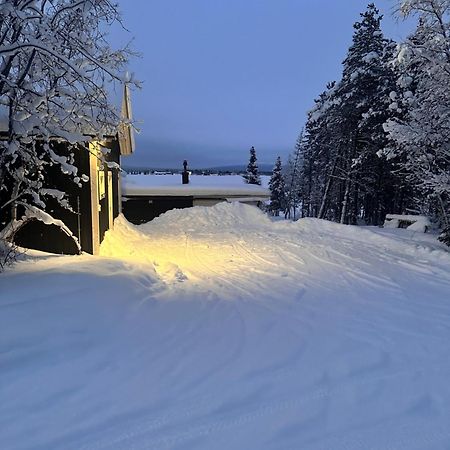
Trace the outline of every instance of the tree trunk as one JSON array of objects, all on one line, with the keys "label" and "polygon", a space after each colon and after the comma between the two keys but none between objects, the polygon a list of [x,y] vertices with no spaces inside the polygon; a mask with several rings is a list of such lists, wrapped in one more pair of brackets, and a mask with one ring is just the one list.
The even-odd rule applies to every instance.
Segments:
[{"label": "tree trunk", "polygon": [[346,223],[347,215],[349,200],[351,185],[351,181],[350,176],[346,179],[344,196],[343,200],[340,221],[341,225]]},{"label": "tree trunk", "polygon": [[357,221],[359,213],[359,187],[358,183],[355,182],[353,188],[353,205],[351,218],[350,223],[353,225],[357,225]]},{"label": "tree trunk", "polygon": [[444,226],[444,228],[448,228],[450,224],[449,222],[448,213],[446,210],[444,202],[441,195],[438,194],[438,198],[441,210]]},{"label": "tree trunk", "polygon": [[326,210],[326,206],[328,202],[328,199],[329,195],[332,185],[334,175],[337,164],[337,160],[336,159],[333,165],[331,173],[327,181],[321,204],[319,211],[318,217],[319,219],[323,219],[325,215]]}]

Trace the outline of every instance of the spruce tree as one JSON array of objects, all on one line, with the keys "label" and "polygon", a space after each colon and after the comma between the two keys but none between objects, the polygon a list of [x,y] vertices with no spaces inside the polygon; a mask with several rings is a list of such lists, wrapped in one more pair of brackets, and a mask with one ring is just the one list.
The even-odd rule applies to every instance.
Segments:
[{"label": "spruce tree", "polygon": [[335,82],[330,82],[326,89],[315,101],[315,107],[308,114],[304,143],[302,147],[301,185],[302,207],[302,215],[336,220],[336,208],[332,196],[334,184],[338,179],[336,175],[342,145],[339,125],[341,118],[339,111],[339,101]]},{"label": "spruce tree", "polygon": [[285,186],[284,179],[282,173],[282,166],[281,159],[278,155],[269,183],[269,187],[271,195],[270,200],[269,209],[273,216],[279,216],[280,211],[284,209],[285,201]]},{"label": "spruce tree", "polygon": [[284,208],[285,218],[292,218],[295,220],[297,215],[296,213],[297,209],[302,201],[301,190],[302,192],[301,183],[301,176],[302,160],[303,156],[302,152],[303,148],[303,129],[298,137],[293,151],[289,156],[283,175],[285,182],[285,203]]},{"label": "spruce tree", "polygon": [[380,153],[386,144],[386,135],[383,129],[383,124],[389,116],[389,94],[395,87],[395,75],[389,63],[393,53],[393,43],[384,38],[381,28],[382,17],[374,4],[369,4],[366,11],[361,14],[361,20],[354,25],[353,42],[344,61],[343,76],[339,89],[340,109],[342,115],[341,128],[346,145],[342,153],[342,163],[340,167],[340,175],[344,180],[342,189],[340,223],[356,223],[361,210],[365,207],[363,216],[369,223],[378,224],[383,220],[386,213],[386,203],[381,201],[382,197],[380,182],[385,175],[385,165],[381,159]]},{"label": "spruce tree", "polygon": [[261,185],[261,181],[258,168],[255,148],[252,146],[250,150],[250,155],[249,162],[247,166],[246,173],[243,177],[248,185],[249,184]]},{"label": "spruce tree", "polygon": [[304,183],[304,213],[344,223],[357,223],[357,219],[365,219],[367,223],[379,224],[387,212],[395,212],[395,186],[397,181],[393,175],[392,164],[381,153],[388,139],[382,125],[394,113],[389,108],[389,95],[396,86],[396,76],[391,63],[394,47],[393,42],[384,38],[381,29],[382,16],[373,4],[369,4],[366,11],[361,14],[361,20],[355,23],[353,40],[343,64],[343,76],[339,82],[330,84],[317,100],[315,108],[309,113],[306,131],[302,172]]}]

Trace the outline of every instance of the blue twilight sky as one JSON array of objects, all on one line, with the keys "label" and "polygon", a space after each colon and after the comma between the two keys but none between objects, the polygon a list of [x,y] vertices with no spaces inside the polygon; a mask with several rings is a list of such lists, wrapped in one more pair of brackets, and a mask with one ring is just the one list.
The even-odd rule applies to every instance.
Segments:
[{"label": "blue twilight sky", "polygon": [[[140,134],[136,136],[137,146],[135,155],[123,162],[127,166],[178,167],[186,158],[192,168],[247,163],[249,147],[255,146],[259,162],[272,164],[279,153],[284,159],[292,148],[314,99],[324,88],[327,82],[340,77],[341,63],[351,42],[353,25],[369,2],[357,0],[121,0],[120,5],[129,34],[115,31],[111,38],[114,44],[134,38],[132,47],[143,55],[132,62],[130,69],[143,83],[143,90],[133,92],[133,113],[139,122]],[[376,4],[385,16],[383,29],[386,35],[398,40],[406,35],[410,27],[392,17],[395,0],[379,0]]]}]

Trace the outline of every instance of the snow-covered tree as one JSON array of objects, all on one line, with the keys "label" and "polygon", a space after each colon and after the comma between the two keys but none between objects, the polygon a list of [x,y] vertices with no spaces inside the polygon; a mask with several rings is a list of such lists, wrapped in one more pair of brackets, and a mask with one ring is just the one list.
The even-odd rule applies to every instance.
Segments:
[{"label": "snow-covered tree", "polygon": [[438,216],[442,225],[445,229],[442,240],[450,244],[450,18],[450,0],[408,0],[401,3],[400,14],[407,16],[419,16],[419,21],[416,31],[403,43],[399,46],[395,63],[400,72],[396,90],[391,93],[391,109],[400,112],[398,116],[387,121],[385,128],[395,144],[386,151],[387,156],[399,158],[403,161],[401,169],[405,176],[414,184],[419,194],[416,199],[417,208],[425,213]]},{"label": "snow-covered tree", "polygon": [[256,151],[254,147],[252,146],[250,150],[250,156],[248,166],[247,164],[246,174],[243,176],[247,184],[252,184],[261,185],[261,181],[259,173],[259,171],[257,163]]},{"label": "snow-covered tree", "polygon": [[395,84],[395,75],[389,63],[393,52],[393,43],[384,38],[381,28],[382,17],[374,4],[369,4],[366,11],[361,14],[361,20],[355,23],[353,41],[343,65],[343,77],[337,89],[340,102],[339,111],[342,116],[340,127],[345,145],[341,153],[341,162],[338,167],[338,175],[343,181],[342,207],[340,213],[340,223],[355,223],[360,213],[360,206],[370,206],[371,211],[366,210],[364,216],[370,223],[377,224],[384,219],[387,205],[382,205],[377,179],[384,168],[379,159],[379,153],[384,147],[386,140],[383,124],[389,115],[389,93]]},{"label": "snow-covered tree", "polygon": [[336,94],[336,83],[332,82],[327,85],[327,89],[316,99],[314,108],[309,112],[305,130],[304,142],[302,146],[301,171],[301,179],[302,215],[336,220],[336,200],[332,199],[333,188],[337,179],[336,174],[341,148],[341,138],[338,126],[341,119],[341,115],[338,110],[340,101]]},{"label": "snow-covered tree", "polygon": [[315,216],[345,223],[356,223],[358,219],[364,219],[367,223],[378,224],[383,220],[385,213],[395,211],[394,199],[396,190],[391,188],[395,183],[390,165],[380,153],[386,143],[386,134],[383,129],[383,123],[393,114],[389,107],[389,94],[395,84],[395,73],[390,62],[395,47],[392,42],[384,37],[381,28],[382,17],[374,4],[369,4],[366,11],[361,14],[361,20],[355,23],[352,44],[343,63],[343,75],[341,80],[329,84],[316,101],[315,108],[308,114],[302,160],[303,198],[303,214]]},{"label": "snow-covered tree", "polygon": [[130,53],[127,49],[114,51],[108,43],[106,31],[113,23],[120,23],[121,19],[116,4],[107,0],[3,0],[0,4],[0,103],[3,137],[0,141],[0,207],[2,216],[10,207],[13,215],[17,204],[44,208],[46,200],[50,197],[69,208],[64,193],[49,188],[47,177],[47,167],[59,167],[62,174],[78,184],[87,178],[73,165],[73,152],[59,153],[54,143],[61,142],[78,149],[78,143],[116,133],[121,118],[109,99],[110,82],[134,82],[123,76],[125,64]]},{"label": "snow-covered tree", "polygon": [[297,214],[296,212],[302,201],[301,190],[301,181],[302,183],[301,173],[303,153],[302,154],[303,136],[303,129],[297,139],[293,152],[289,155],[287,163],[283,171],[284,182],[285,186],[285,204],[284,209],[285,217],[296,219]]},{"label": "snow-covered tree", "polygon": [[269,183],[270,197],[269,211],[275,216],[279,216],[280,211],[285,208],[285,185],[283,176],[282,171],[282,166],[281,159],[278,155]]}]

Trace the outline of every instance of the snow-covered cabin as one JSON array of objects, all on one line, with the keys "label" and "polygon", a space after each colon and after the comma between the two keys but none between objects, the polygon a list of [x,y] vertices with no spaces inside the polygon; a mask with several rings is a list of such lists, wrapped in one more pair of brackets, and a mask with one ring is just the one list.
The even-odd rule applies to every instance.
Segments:
[{"label": "snow-covered cabin", "polygon": [[[105,233],[113,224],[121,209],[120,168],[121,158],[134,152],[134,140],[132,127],[128,124],[132,119],[128,86],[125,85],[122,104],[122,112],[126,124],[115,134],[107,137],[102,141],[79,142],[77,151],[71,150],[78,173],[88,176],[89,180],[77,186],[57,167],[48,167],[47,172],[53,189],[64,192],[72,210],[62,207],[56,200],[48,199],[44,212],[33,213],[33,208],[27,211],[19,207],[18,221],[15,225],[14,241],[20,246],[55,253],[75,254],[81,251],[93,254],[97,254]],[[51,144],[59,155],[69,154],[66,143],[56,141]],[[10,223],[10,218],[5,213],[0,224],[0,230]]]},{"label": "snow-covered cabin", "polygon": [[191,175],[187,184],[182,183],[182,174],[169,175],[128,175],[123,179],[122,196],[123,213],[130,222],[137,224],[148,222],[168,210],[186,208],[196,206],[212,206],[221,202],[230,202],[237,201],[243,203],[255,205],[270,199],[270,192],[266,186],[268,177],[263,177],[263,186],[246,184],[241,176],[219,175]]}]

